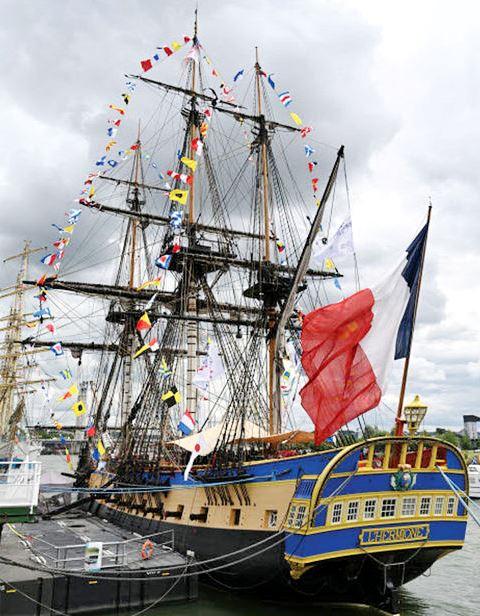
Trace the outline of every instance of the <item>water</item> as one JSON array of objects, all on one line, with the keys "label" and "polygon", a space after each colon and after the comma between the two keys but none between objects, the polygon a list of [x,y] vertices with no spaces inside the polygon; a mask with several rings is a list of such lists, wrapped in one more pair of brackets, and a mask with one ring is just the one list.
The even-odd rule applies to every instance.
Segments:
[{"label": "water", "polygon": [[[401,592],[401,616],[472,616],[480,614],[480,584],[478,566],[480,562],[480,528],[470,520],[465,544],[462,550],[452,553],[436,562],[430,572],[406,585]],[[337,607],[319,605],[305,606],[286,605],[271,603],[257,602],[253,599],[211,589],[200,588],[200,600],[196,603],[178,606],[168,606],[149,612],[149,616],[295,616],[299,613],[326,616],[357,616],[368,613],[379,613],[376,611],[357,608]]]}]

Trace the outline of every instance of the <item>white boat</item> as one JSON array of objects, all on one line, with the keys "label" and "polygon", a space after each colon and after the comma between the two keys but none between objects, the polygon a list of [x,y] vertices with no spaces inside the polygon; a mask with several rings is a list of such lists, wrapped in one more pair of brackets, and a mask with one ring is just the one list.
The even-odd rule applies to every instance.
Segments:
[{"label": "white boat", "polygon": [[480,498],[480,465],[477,460],[474,460],[473,463],[468,466],[469,492],[470,497],[475,498]]}]

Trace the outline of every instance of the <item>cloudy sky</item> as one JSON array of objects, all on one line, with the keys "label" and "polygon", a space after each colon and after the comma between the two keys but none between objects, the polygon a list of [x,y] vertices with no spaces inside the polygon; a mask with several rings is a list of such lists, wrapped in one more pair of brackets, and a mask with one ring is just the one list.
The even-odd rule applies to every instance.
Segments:
[{"label": "cloudy sky", "polygon": [[[262,62],[285,81],[295,96],[296,108],[315,128],[318,139],[331,145],[346,145],[355,239],[363,285],[373,284],[395,263],[423,222],[430,196],[433,204],[433,218],[408,393],[420,393],[430,405],[428,424],[460,427],[462,413],[480,413],[480,218],[478,214],[480,187],[480,46],[478,42],[480,12],[475,2],[422,1],[418,2],[349,1],[199,0],[201,39],[226,75],[252,63],[254,45],[260,45]],[[1,257],[17,252],[26,237],[41,246],[50,241],[48,228],[53,214],[69,207],[99,150],[99,124],[104,121],[105,104],[117,93],[123,73],[138,71],[138,60],[150,56],[156,46],[191,31],[193,0],[82,0],[0,0],[0,65],[3,83],[0,92],[0,123],[3,153],[0,160]],[[400,370],[397,365],[386,403],[395,407]],[[15,270],[4,266],[0,282],[8,285]],[[384,410],[387,424],[392,417]]]}]

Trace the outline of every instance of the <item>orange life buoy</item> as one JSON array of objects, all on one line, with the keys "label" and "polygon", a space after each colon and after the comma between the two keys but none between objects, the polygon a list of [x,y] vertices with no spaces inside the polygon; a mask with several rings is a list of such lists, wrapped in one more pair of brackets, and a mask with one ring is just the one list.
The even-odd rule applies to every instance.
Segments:
[{"label": "orange life buoy", "polygon": [[154,549],[154,546],[151,540],[146,540],[143,545],[142,547],[141,554],[143,560],[147,560],[152,558]]}]

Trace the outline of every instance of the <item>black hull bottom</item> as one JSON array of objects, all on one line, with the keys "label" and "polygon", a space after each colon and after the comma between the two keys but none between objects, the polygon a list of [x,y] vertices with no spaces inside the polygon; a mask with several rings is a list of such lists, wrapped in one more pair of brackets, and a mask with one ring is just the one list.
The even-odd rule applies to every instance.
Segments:
[{"label": "black hull bottom", "polygon": [[[209,569],[202,576],[202,581],[228,590],[253,594],[262,598],[297,602],[328,601],[368,604],[398,614],[397,590],[404,584],[424,573],[438,559],[445,554],[445,549],[429,548],[385,552],[377,554],[373,557],[367,554],[322,561],[304,573],[299,580],[292,580],[285,559],[283,541],[272,540],[224,560],[219,560],[203,565],[202,569]],[[239,530],[229,530],[173,524],[166,521],[151,520],[135,515],[124,513],[96,503],[92,508],[91,512],[120,526],[144,534],[149,534],[173,529],[175,534],[175,549],[183,553],[189,550],[194,551],[197,561],[204,561],[225,554],[230,554],[264,539],[273,533]],[[216,571],[212,569],[240,559],[245,560]],[[276,543],[274,547],[259,553],[262,549]]]}]

